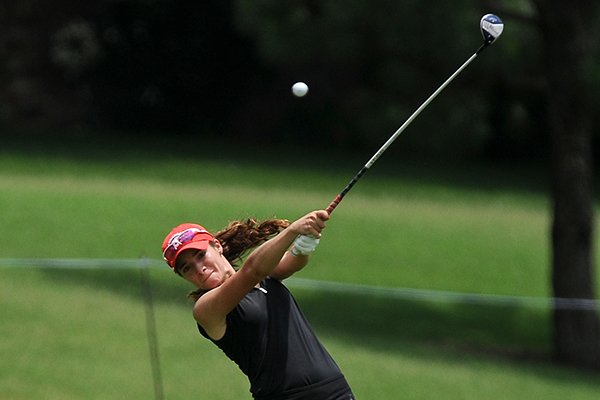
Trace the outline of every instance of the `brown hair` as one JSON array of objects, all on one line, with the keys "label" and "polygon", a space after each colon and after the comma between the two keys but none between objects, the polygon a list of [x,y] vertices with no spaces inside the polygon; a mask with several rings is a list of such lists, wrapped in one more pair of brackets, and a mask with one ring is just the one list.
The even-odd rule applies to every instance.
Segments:
[{"label": "brown hair", "polygon": [[[215,238],[221,243],[224,256],[236,270],[240,267],[247,252],[268,240],[290,225],[289,220],[279,219],[270,219],[260,222],[253,218],[249,218],[245,220],[237,220],[229,223],[227,227],[219,231],[214,234]],[[203,289],[198,289],[188,293],[188,298],[195,301],[199,299],[207,291]]]}]

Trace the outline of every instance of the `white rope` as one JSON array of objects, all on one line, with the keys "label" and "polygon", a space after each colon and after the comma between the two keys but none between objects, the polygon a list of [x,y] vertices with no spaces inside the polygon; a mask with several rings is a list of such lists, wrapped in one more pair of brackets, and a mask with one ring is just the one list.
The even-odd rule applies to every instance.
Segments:
[{"label": "white rope", "polygon": [[384,287],[325,281],[311,280],[299,278],[289,278],[288,285],[292,287],[302,288],[319,289],[331,292],[337,292],[364,295],[363,294],[408,300],[423,300],[465,304],[504,306],[525,306],[542,308],[554,307],[558,309],[589,310],[600,309],[600,300],[590,299],[544,297],[515,296],[471,293],[442,291],[394,287]]},{"label": "white rope", "polygon": [[53,259],[39,258],[0,258],[0,267],[8,268],[15,267],[26,267],[68,269],[106,269],[110,268],[117,269],[143,267],[161,267],[165,265],[164,261],[154,260],[143,257],[136,259],[105,259],[77,258],[65,259],[57,258]]},{"label": "white rope", "polygon": [[[362,295],[368,295],[407,300],[432,301],[450,303],[499,306],[524,306],[540,308],[551,308],[567,310],[600,310],[600,300],[592,299],[518,296],[442,291],[395,287],[388,287],[316,280],[293,277],[285,281],[288,286],[303,289],[316,289],[331,292]],[[7,268],[20,268],[25,267],[67,269],[105,269],[109,268],[118,269],[146,267],[159,268],[167,270],[164,261],[142,257],[138,259],[90,259],[86,258],[70,259],[0,258],[0,267]]]}]

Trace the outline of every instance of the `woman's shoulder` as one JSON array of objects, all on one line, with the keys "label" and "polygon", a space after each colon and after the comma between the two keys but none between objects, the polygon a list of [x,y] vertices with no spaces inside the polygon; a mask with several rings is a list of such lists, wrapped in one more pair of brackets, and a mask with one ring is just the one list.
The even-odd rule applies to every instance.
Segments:
[{"label": "woman's shoulder", "polygon": [[279,280],[275,278],[273,278],[269,276],[260,282],[261,287],[271,287],[278,286],[276,287],[284,286],[282,282]]},{"label": "woman's shoulder", "polygon": [[281,293],[290,294],[290,293],[286,285],[281,281],[277,279],[269,277],[266,278],[266,279],[261,282],[261,286],[265,288],[268,291],[270,291],[274,293]]}]

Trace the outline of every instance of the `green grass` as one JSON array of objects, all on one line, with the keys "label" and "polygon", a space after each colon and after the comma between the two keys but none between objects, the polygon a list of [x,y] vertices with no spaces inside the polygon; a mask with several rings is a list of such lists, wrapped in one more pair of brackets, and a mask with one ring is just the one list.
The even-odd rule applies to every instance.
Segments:
[{"label": "green grass", "polygon": [[[160,244],[167,230],[185,220],[202,222],[210,229],[218,229],[232,219],[250,216],[294,218],[314,208],[324,208],[365,160],[343,162],[334,157],[309,164],[280,156],[269,158],[252,153],[253,159],[202,158],[202,162],[151,153],[130,154],[74,153],[68,155],[0,154],[0,242],[0,257],[37,257],[160,258]],[[301,277],[373,285],[525,296],[549,296],[548,202],[535,170],[447,167],[390,160],[374,167],[340,206],[329,223],[317,253]],[[599,375],[560,367],[548,362],[550,335],[548,310],[517,305],[487,306],[393,299],[376,295],[343,294],[295,288],[298,300],[349,379],[359,399],[436,398],[453,399],[510,398],[595,399],[600,388]],[[50,270],[20,267],[0,269],[0,301],[2,305],[0,393],[4,399],[59,399],[152,398],[152,386],[139,275],[136,270]],[[166,399],[197,397],[211,399],[248,398],[246,380],[218,349],[197,335],[184,294],[190,287],[166,269],[151,271]]]}]

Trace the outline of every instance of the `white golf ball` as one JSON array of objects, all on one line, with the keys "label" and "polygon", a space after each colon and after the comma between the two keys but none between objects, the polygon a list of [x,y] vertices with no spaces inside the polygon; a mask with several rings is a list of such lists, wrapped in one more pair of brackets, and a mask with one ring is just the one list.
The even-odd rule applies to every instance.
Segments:
[{"label": "white golf ball", "polygon": [[302,82],[298,82],[292,85],[292,92],[295,96],[299,97],[303,97],[307,94],[309,89],[306,83]]}]

